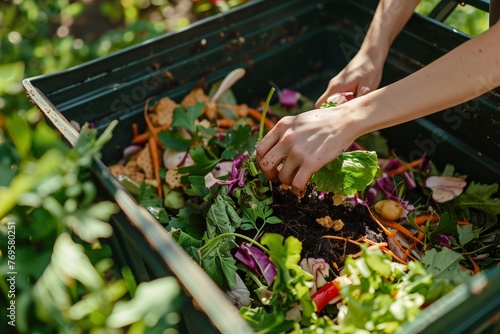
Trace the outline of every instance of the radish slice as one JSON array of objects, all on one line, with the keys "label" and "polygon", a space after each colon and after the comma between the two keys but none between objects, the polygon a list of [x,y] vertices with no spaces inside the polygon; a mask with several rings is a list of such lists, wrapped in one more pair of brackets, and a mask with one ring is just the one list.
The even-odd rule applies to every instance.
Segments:
[{"label": "radish slice", "polygon": [[354,98],[354,93],[350,92],[342,92],[340,93],[336,93],[327,98],[327,102],[335,103],[338,105],[342,104],[351,100]]},{"label": "radish slice", "polygon": [[168,169],[170,169],[177,168],[184,160],[186,158],[187,152],[179,152],[175,150],[166,148],[163,154],[163,159],[164,167]]},{"label": "radish slice", "polygon": [[429,188],[433,191],[432,197],[435,201],[439,203],[443,203],[451,200],[459,196],[463,191],[467,184],[467,183],[464,179],[456,177],[438,176],[432,176],[425,179],[424,185]]}]

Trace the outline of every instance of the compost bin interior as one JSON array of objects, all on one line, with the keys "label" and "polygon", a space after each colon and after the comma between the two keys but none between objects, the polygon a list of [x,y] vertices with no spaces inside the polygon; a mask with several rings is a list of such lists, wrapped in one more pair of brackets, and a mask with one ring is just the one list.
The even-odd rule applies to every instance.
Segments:
[{"label": "compost bin interior", "polygon": [[[166,96],[178,101],[195,86],[208,87],[212,83],[221,79],[233,68],[244,67],[247,74],[232,89],[239,102],[255,106],[267,96],[272,82],[280,88],[292,88],[314,100],[322,93],[331,77],[338,73],[356,53],[368,28],[377,1],[296,1],[255,1],[230,12],[201,21],[182,31],[165,35],[142,44],[63,72],[29,79],[24,82],[29,95],[67,139],[74,131],[67,121],[92,122],[99,129],[104,129],[112,119],[120,119],[112,141],[105,147],[102,160],[106,165],[120,160],[123,148],[132,140],[131,123],[138,123],[141,130],[145,129],[143,110],[146,99],[151,98],[150,103]],[[441,168],[447,163],[455,165],[458,172],[468,175],[479,182],[492,183],[500,181],[500,115],[498,94],[493,91],[472,101],[428,117],[387,129],[382,132],[401,157],[408,159],[416,158],[425,153]],[[384,71],[382,85],[389,84],[410,74],[470,38],[436,21],[416,14],[393,44]],[[130,215],[118,214],[114,221],[120,235],[114,245],[123,263],[132,266],[137,276],[142,280],[171,274],[156,249],[142,240],[145,234],[137,224],[129,225]],[[109,180],[111,176],[99,162],[96,166],[98,177],[110,198],[116,198],[116,184]],[[129,244],[143,255],[144,262],[131,260],[134,255],[126,251]],[[191,332],[202,330],[206,333],[210,331],[208,323],[204,318]]]}]

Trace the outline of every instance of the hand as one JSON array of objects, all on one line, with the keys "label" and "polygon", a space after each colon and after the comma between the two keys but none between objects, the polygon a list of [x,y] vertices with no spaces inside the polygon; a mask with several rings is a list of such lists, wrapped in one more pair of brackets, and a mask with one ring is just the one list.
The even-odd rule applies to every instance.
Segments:
[{"label": "hand", "polygon": [[366,52],[361,51],[356,55],[340,73],[330,80],[326,90],[316,102],[316,107],[322,106],[320,105],[326,102],[329,97],[336,93],[343,92],[353,92],[357,98],[358,97],[366,94],[378,88],[381,80],[385,57],[373,56]]},{"label": "hand", "polygon": [[265,177],[274,182],[280,181],[285,184],[291,185],[294,193],[301,197],[304,195],[306,186],[312,175],[322,167],[334,159],[346,149],[355,139],[357,135],[349,116],[351,113],[350,108],[346,107],[350,102],[334,108],[316,109],[294,116],[288,116],[281,119],[269,132],[257,146],[257,161]]}]

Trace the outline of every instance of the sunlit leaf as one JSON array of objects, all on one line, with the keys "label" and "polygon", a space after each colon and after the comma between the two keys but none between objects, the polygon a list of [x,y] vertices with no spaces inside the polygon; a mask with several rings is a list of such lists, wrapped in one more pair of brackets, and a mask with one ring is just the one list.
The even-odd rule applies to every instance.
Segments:
[{"label": "sunlit leaf", "polygon": [[135,296],[132,300],[123,302],[121,301],[116,304],[111,314],[107,320],[107,325],[112,328],[121,328],[132,324],[143,319],[147,327],[154,327],[162,318],[175,320],[170,325],[174,325],[179,321],[179,317],[174,315],[178,312],[180,305],[180,287],[177,281],[174,277],[164,277],[148,282],[139,284],[137,288]]}]

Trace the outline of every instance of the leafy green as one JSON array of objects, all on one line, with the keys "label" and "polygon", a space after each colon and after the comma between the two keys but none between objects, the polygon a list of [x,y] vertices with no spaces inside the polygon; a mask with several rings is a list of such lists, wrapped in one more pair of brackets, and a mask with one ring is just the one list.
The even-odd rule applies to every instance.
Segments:
[{"label": "leafy green", "polygon": [[251,135],[251,128],[249,124],[245,124],[239,126],[234,129],[230,129],[228,130],[224,139],[225,149],[221,155],[221,160],[234,160],[238,155],[246,152],[250,153],[254,151],[257,140],[256,134]]},{"label": "leafy green", "polygon": [[234,235],[232,235],[237,227],[241,225],[241,219],[233,207],[231,198],[223,194],[219,194],[209,209],[206,217],[207,227],[206,233],[203,239],[206,242],[204,246],[200,248],[199,253],[202,267],[213,280],[223,289],[227,292],[232,287],[236,285],[236,261],[230,251],[234,246]]},{"label": "leafy green", "polygon": [[405,323],[415,319],[426,299],[424,294],[429,290],[433,282],[422,267],[417,263],[407,266],[392,262],[391,257],[377,248],[370,248],[363,244],[361,257],[355,259],[348,257],[345,263],[345,276],[341,282],[340,292],[342,296],[342,303],[339,307],[339,313],[337,319],[337,325],[333,327],[340,333],[394,333]]},{"label": "leafy green", "polygon": [[358,191],[362,191],[373,182],[374,178],[379,171],[377,154],[372,151],[352,151],[342,153],[338,158],[327,164],[312,176],[311,181],[315,183],[319,191],[326,191],[341,195],[353,195]]},{"label": "leafy green", "polygon": [[[182,174],[186,174],[190,176],[204,176],[212,170],[222,159],[214,157],[209,157],[206,152],[204,148],[200,145],[190,150],[189,153],[195,164],[191,166],[181,167],[177,171]],[[181,179],[184,184],[187,176],[183,176]]]},{"label": "leafy green", "polygon": [[180,229],[190,235],[194,238],[201,240],[206,230],[206,212],[198,205],[191,202],[188,202],[185,207],[180,210],[176,216],[171,217],[167,226],[167,230],[174,229]]},{"label": "leafy green", "polygon": [[437,279],[435,280],[440,280],[449,281],[455,285],[465,282],[471,277],[470,272],[464,271],[460,265],[460,261],[464,259],[462,255],[448,248],[444,247],[439,251],[434,248],[427,251],[422,259],[425,269]]},{"label": "leafy green", "polygon": [[464,246],[473,240],[478,238],[480,234],[481,229],[478,228],[474,229],[472,225],[468,224],[469,225],[461,226],[457,226],[459,241],[459,245]]},{"label": "leafy green", "polygon": [[177,313],[181,305],[180,292],[180,285],[174,277],[164,277],[152,281],[140,284],[133,299],[129,301],[121,301],[116,304],[107,320],[107,325],[112,328],[120,328],[132,325],[130,332],[133,332],[133,327],[138,329],[142,326],[150,327],[157,326],[164,330],[168,328],[175,327],[180,320],[180,314]]},{"label": "leafy green", "polygon": [[451,218],[449,212],[445,212],[440,216],[439,223],[430,233],[430,238],[435,237],[439,234],[450,235],[454,235],[456,234],[457,224],[457,220]]},{"label": "leafy green", "polygon": [[201,266],[206,272],[224,291],[228,291],[236,285],[236,261],[229,251],[228,245],[223,242],[218,242],[216,247],[212,247],[210,251],[203,255]]},{"label": "leafy green", "polygon": [[236,228],[240,226],[241,222],[241,219],[235,210],[233,206],[234,204],[231,198],[226,195],[221,194],[215,198],[215,202],[211,205],[206,217],[207,221],[207,237],[212,238],[219,234],[234,232]]},{"label": "leafy green", "polygon": [[192,142],[192,138],[185,138],[185,135],[177,131],[162,131],[158,133],[158,137],[164,147],[172,149],[177,151],[182,152],[188,151],[190,147]]},{"label": "leafy green", "polygon": [[492,197],[497,193],[499,188],[498,184],[494,184],[488,185],[477,183],[471,181],[464,193],[457,197],[454,204],[464,211],[468,212],[468,209],[472,208],[480,210],[491,216],[500,215],[500,199]]},{"label": "leafy green", "polygon": [[189,106],[185,111],[183,107],[179,107],[174,110],[173,122],[172,123],[172,128],[176,128],[185,129],[189,131],[192,135],[196,135],[196,121],[198,117],[202,114],[202,111],[206,104],[198,102],[193,106]]},{"label": "leafy green", "polygon": [[269,333],[279,333],[288,331],[293,328],[293,321],[287,320],[286,313],[289,309],[295,305],[300,305],[301,309],[301,323],[305,326],[309,326],[315,319],[315,307],[309,294],[309,282],[313,279],[312,275],[302,270],[298,264],[300,260],[300,254],[302,249],[302,245],[300,241],[292,236],[285,239],[281,234],[269,233],[264,235],[261,239],[262,244],[268,246],[271,260],[275,265],[277,270],[277,275],[271,288],[271,295],[270,299],[261,300],[262,303],[272,306],[268,312],[263,306],[255,308],[250,308],[244,307],[240,309],[242,316],[247,319],[255,330],[264,330]]},{"label": "leafy green", "polygon": [[259,235],[261,230],[263,229],[266,224],[277,224],[283,222],[279,217],[273,216],[273,212],[271,208],[262,202],[258,201],[257,203],[250,207],[244,209],[243,213],[242,222],[240,228],[243,230],[248,230],[253,229],[257,230],[256,235]]},{"label": "leafy green", "polygon": [[167,224],[169,221],[169,215],[165,209],[163,204],[163,200],[158,196],[155,189],[151,187],[148,187],[144,182],[140,184],[137,196],[137,199],[140,205],[144,207],[162,224]]}]

